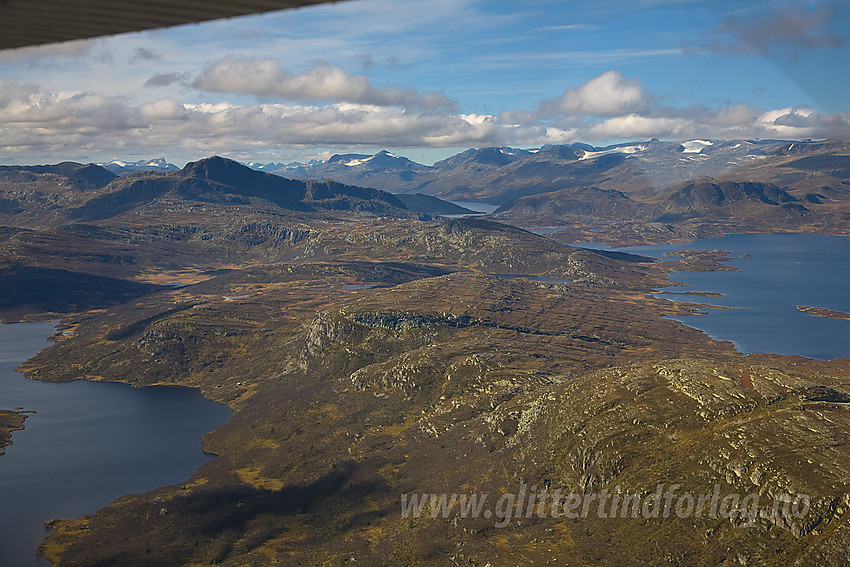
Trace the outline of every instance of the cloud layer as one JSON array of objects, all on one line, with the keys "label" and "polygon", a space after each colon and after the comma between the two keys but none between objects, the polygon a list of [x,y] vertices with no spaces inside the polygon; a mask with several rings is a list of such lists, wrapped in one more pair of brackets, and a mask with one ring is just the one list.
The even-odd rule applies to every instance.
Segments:
[{"label": "cloud layer", "polygon": [[268,70],[252,81],[255,66],[241,74],[228,67],[212,67],[193,82],[204,89],[237,89],[259,95],[298,98],[343,98],[329,104],[253,103],[189,103],[167,98],[140,104],[127,97],[111,97],[89,92],[50,92],[31,86],[0,82],[0,153],[8,156],[63,155],[70,157],[108,152],[112,155],[191,155],[197,157],[214,153],[248,157],[276,148],[320,147],[345,149],[357,146],[400,148],[407,147],[454,147],[500,145],[535,146],[547,143],[599,142],[656,137],[670,139],[707,138],[803,138],[850,137],[850,114],[823,114],[802,106],[767,110],[741,105],[718,108],[699,107],[679,108],[663,106],[640,82],[612,70],[565,90],[562,96],[541,101],[535,108],[492,114],[466,114],[441,104],[427,104],[425,96],[402,89],[375,89],[368,82],[325,66],[301,75],[285,74],[265,63],[258,68]]},{"label": "cloud layer", "polygon": [[419,94],[414,89],[388,86],[379,88],[372,85],[365,75],[350,75],[341,67],[325,64],[321,64],[306,72],[296,74],[285,71],[275,59],[237,59],[228,57],[207,68],[191,83],[192,87],[203,91],[252,94],[259,97],[308,102],[339,101],[371,105],[417,107],[432,109],[443,108],[456,108],[457,104],[439,93],[434,92]]},{"label": "cloud layer", "polygon": [[[393,0],[360,0],[193,26],[0,53],[0,162],[127,159],[166,156],[177,162],[217,152],[240,158],[282,161],[330,151],[506,145],[525,146],[579,141],[600,144],[636,138],[747,137],[802,138],[849,137],[846,62],[850,49],[847,22],[850,12],[846,0],[762,0],[743,4],[729,0],[600,0],[569,11],[555,0],[520,3],[503,0],[432,0],[410,3],[401,11]],[[448,152],[425,151],[430,157]]]}]

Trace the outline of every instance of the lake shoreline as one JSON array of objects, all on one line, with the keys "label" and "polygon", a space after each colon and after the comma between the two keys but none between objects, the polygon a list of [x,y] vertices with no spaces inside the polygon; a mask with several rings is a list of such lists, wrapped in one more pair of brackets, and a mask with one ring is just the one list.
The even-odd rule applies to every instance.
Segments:
[{"label": "lake shoreline", "polygon": [[[847,333],[835,325],[850,318],[848,296],[840,283],[847,280],[847,259],[850,254],[850,239],[842,235],[803,233],[770,232],[730,235],[671,244],[633,247],[619,250],[626,253],[656,257],[670,275],[670,287],[656,289],[654,293],[684,304],[688,295],[700,295],[707,298],[713,313],[704,313],[698,320],[688,317],[672,317],[677,321],[702,331],[715,340],[730,340],[742,354],[798,356],[813,360],[850,359],[850,341],[842,340]],[[716,315],[719,306],[727,315]],[[824,305],[828,307],[807,307],[807,305]]]},{"label": "lake shoreline", "polygon": [[[0,409],[0,481],[4,487],[5,514],[0,515],[0,563],[28,567],[48,565],[39,548],[50,535],[48,523],[58,518],[75,518],[89,515],[128,495],[187,481],[217,454],[203,444],[206,434],[227,423],[233,414],[230,409],[202,395],[198,388],[169,384],[149,388],[109,379],[96,386],[85,376],[69,381],[42,380],[38,373],[28,376],[20,371],[26,361],[54,345],[61,335],[54,320],[1,325],[2,336],[0,396],[12,409]],[[13,450],[2,450],[12,444]]]},{"label": "lake shoreline", "polygon": [[809,315],[817,317],[828,318],[838,320],[850,320],[850,313],[838,310],[826,309],[827,308],[816,307],[797,305],[797,309],[808,314]]},{"label": "lake shoreline", "polygon": [[24,422],[27,416],[26,412],[19,410],[0,410],[0,456],[5,454],[4,448],[12,444],[11,436],[14,431],[19,431],[24,429]]},{"label": "lake shoreline", "polygon": [[[695,272],[733,272],[738,269],[725,263],[732,261],[735,254],[727,250],[716,249],[707,251],[691,250],[674,253],[679,259],[668,258],[663,262],[669,277],[670,272],[680,273]],[[216,391],[209,386],[205,388],[198,384],[158,381],[155,385],[184,387],[199,390],[205,399],[227,404],[237,413],[244,408],[244,398],[239,397],[224,401],[215,397]],[[776,354],[749,354],[736,344],[736,348],[746,357],[771,357],[776,359],[775,363],[779,365],[779,359],[785,357],[794,357],[802,359],[807,365],[818,366],[818,359],[806,358],[798,355]],[[129,379],[124,380],[106,379],[102,377],[90,375],[82,375],[71,380],[81,380],[91,382],[108,382],[125,384],[142,389],[152,383],[138,384]],[[23,363],[20,368],[24,370],[36,370],[32,373],[27,372],[27,378],[48,382],[63,382],[67,380],[52,380],[43,378],[34,367]],[[709,298],[720,298],[728,295],[715,292],[695,292],[681,292],[682,296],[699,295]],[[718,341],[728,341],[728,338],[716,338],[713,334],[703,331],[707,335]],[[70,528],[77,524],[69,523],[67,524],[54,524],[64,528]],[[51,548],[50,555],[54,555],[58,551],[61,556],[61,549]],[[669,280],[670,286],[688,286]],[[203,446],[205,452],[218,454],[209,450],[204,439]],[[706,308],[725,309],[721,307],[708,305],[699,305]],[[61,335],[54,340],[54,344],[62,342]],[[238,414],[234,413],[229,421]],[[53,544],[59,540],[54,538]]]}]

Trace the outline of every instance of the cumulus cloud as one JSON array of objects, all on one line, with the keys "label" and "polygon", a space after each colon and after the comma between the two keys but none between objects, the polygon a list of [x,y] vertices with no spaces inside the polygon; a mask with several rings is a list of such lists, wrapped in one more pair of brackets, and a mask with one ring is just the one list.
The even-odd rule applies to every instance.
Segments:
[{"label": "cumulus cloud", "polygon": [[430,92],[419,94],[415,89],[390,86],[376,88],[365,75],[350,75],[341,67],[323,64],[303,73],[291,73],[281,68],[275,59],[238,59],[228,57],[207,68],[191,83],[194,88],[211,92],[246,93],[265,98],[275,98],[292,101],[315,102],[330,101],[349,102],[382,106],[402,106],[430,108],[455,108],[456,104],[440,93]]},{"label": "cumulus cloud", "polygon": [[760,115],[756,122],[759,127],[787,138],[824,138],[828,137],[847,138],[850,133],[850,114],[845,113],[831,114],[820,113],[806,107],[795,107],[768,111]]},{"label": "cumulus cloud", "polygon": [[766,56],[788,55],[793,58],[802,52],[810,49],[824,47],[841,47],[845,40],[829,29],[830,23],[837,18],[846,17],[842,10],[823,5],[814,10],[808,10],[802,5],[798,3],[766,12],[762,10],[746,15],[734,15],[725,19],[715,27],[707,37],[707,41],[701,48],[720,53],[756,54]]},{"label": "cumulus cloud", "polygon": [[624,78],[616,69],[604,73],[579,86],[569,88],[558,98],[543,101],[539,106],[539,114],[544,115],[558,115],[572,116],[589,115],[607,117],[639,112],[647,108],[651,99],[638,80]]},{"label": "cumulus cloud", "polygon": [[635,114],[613,117],[591,126],[585,130],[592,139],[640,139],[654,137],[660,132],[664,133],[664,137],[677,138],[687,134],[686,130],[690,123],[685,119],[670,117],[654,117]]},{"label": "cumulus cloud", "polygon": [[213,151],[228,152],[236,148],[319,145],[323,146],[375,144],[385,146],[436,146],[459,143],[474,145],[489,143],[497,126],[487,117],[425,111],[411,111],[405,108],[351,103],[336,103],[322,106],[314,105],[204,103],[188,104],[168,98],[138,105],[127,99],[82,92],[47,92],[0,83],[0,132],[0,153],[21,155],[50,152],[66,156],[85,148],[97,147],[112,154],[124,148],[134,147],[134,155],[147,152],[168,153],[187,148],[201,154]]},{"label": "cumulus cloud", "polygon": [[[325,104],[295,104],[273,103],[241,104],[226,102],[187,103],[169,97],[139,104],[127,97],[112,97],[89,92],[52,91],[0,81],[0,156],[58,156],[59,160],[84,155],[189,155],[195,157],[217,153],[236,155],[268,154],[269,149],[316,147],[348,150],[357,146],[399,148],[405,147],[524,146],[575,142],[604,143],[616,140],[656,138],[678,139],[701,138],[805,138],[850,137],[850,113],[824,114],[803,106],[764,110],[748,106],[672,108],[663,106],[636,81],[610,71],[528,111],[515,110],[497,114],[469,114],[443,108],[412,107],[344,102]],[[539,109],[551,106],[547,115]]]}]

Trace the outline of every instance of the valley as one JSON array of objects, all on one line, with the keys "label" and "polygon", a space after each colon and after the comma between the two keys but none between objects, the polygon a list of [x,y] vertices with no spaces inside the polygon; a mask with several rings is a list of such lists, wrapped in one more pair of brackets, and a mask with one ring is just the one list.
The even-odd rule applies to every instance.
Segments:
[{"label": "valley", "polygon": [[843,141],[719,140],[696,140],[681,142],[650,140],[597,148],[586,144],[552,145],[530,150],[503,147],[468,150],[428,167],[385,152],[374,155],[338,155],[324,162],[304,165],[254,164],[263,171],[370,186],[398,193],[419,192],[454,201],[477,201],[500,205],[491,218],[525,228],[557,228],[551,236],[564,243],[601,240],[621,246],[668,242],[751,232],[810,232],[848,235],[850,145]]},{"label": "valley", "polygon": [[[536,152],[499,148],[465,152],[440,165],[415,167],[390,154],[341,156],[283,177],[216,156],[181,168],[117,175],[94,165],[0,167],[0,265],[4,286],[0,320],[60,319],[52,344],[20,366],[27,377],[58,382],[75,380],[189,386],[235,411],[229,423],[204,436],[204,451],[217,455],[182,483],[122,497],[82,518],[55,519],[40,552],[56,565],[483,565],[762,564],[841,565],[850,542],[850,472],[846,467],[850,427],[850,358],[817,360],[790,355],[742,354],[732,345],[669,318],[700,314],[711,296],[692,293],[676,303],[653,295],[679,270],[731,270],[725,251],[686,251],[664,261],[617,251],[585,250],[567,244],[589,240],[620,244],[668,242],[739,232],[814,232],[848,235],[846,143],[753,142],[742,159],[741,142],[681,143],[651,141],[605,148],[583,145],[543,147]],[[660,482],[697,495],[717,488],[729,504],[728,517],[570,518],[529,514],[498,528],[496,518],[400,514],[401,495],[459,493],[506,494],[524,484],[586,494],[614,492],[650,494]],[[741,494],[810,499],[805,515],[765,507],[747,528]],[[501,205],[493,214],[478,218],[442,218],[453,210],[446,201],[480,201]],[[540,236],[524,228],[560,228]]]}]

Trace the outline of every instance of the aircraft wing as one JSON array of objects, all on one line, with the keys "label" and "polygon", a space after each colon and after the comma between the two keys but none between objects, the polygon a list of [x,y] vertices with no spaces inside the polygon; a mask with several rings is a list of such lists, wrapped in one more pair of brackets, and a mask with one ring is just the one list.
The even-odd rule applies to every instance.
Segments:
[{"label": "aircraft wing", "polygon": [[0,0],[0,49],[7,49],[166,27],[184,24],[331,2],[336,0],[96,0]]}]

